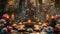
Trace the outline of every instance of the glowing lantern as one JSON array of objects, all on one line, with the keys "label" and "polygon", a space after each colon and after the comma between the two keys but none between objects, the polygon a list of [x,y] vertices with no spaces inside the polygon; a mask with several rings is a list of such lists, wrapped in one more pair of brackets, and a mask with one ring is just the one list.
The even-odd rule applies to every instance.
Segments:
[{"label": "glowing lantern", "polygon": [[35,30],[40,30],[40,28],[38,27],[36,27]]},{"label": "glowing lantern", "polygon": [[41,25],[42,23],[41,22],[37,23]]},{"label": "glowing lantern", "polygon": [[17,26],[18,25],[14,23],[13,26]]},{"label": "glowing lantern", "polygon": [[18,23],[21,24],[22,24],[22,22]]},{"label": "glowing lantern", "polygon": [[20,26],[19,30],[25,30],[25,28],[21,27]]},{"label": "glowing lantern", "polygon": [[28,23],[31,23],[31,20],[28,20]]},{"label": "glowing lantern", "polygon": [[46,18],[46,20],[49,20],[50,17],[47,13]]},{"label": "glowing lantern", "polygon": [[25,27],[24,29],[25,25],[21,25],[18,29],[19,30],[25,30]]},{"label": "glowing lantern", "polygon": [[12,20],[14,20],[14,14],[12,14],[11,17]]},{"label": "glowing lantern", "polygon": [[3,14],[4,19],[5,18],[9,18],[9,15],[7,14]]},{"label": "glowing lantern", "polygon": [[42,26],[47,26],[47,23],[43,23]]},{"label": "glowing lantern", "polygon": [[39,26],[38,25],[34,25],[35,29],[34,27],[34,30],[40,30]]}]

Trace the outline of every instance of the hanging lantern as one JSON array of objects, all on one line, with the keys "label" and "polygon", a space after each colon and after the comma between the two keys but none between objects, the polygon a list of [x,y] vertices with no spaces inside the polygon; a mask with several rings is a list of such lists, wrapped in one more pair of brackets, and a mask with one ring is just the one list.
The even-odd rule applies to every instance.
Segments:
[{"label": "hanging lantern", "polygon": [[17,24],[15,23],[11,26],[17,26]]},{"label": "hanging lantern", "polygon": [[33,21],[29,20],[28,19],[28,23],[31,23]]},{"label": "hanging lantern", "polygon": [[38,24],[41,25],[43,23],[39,22]]},{"label": "hanging lantern", "polygon": [[34,25],[35,28],[33,29],[37,31],[41,29],[40,28],[39,25]]},{"label": "hanging lantern", "polygon": [[42,26],[47,26],[47,23],[43,23]]},{"label": "hanging lantern", "polygon": [[14,20],[14,14],[11,15],[11,20]]},{"label": "hanging lantern", "polygon": [[19,25],[23,24],[24,23],[20,22]]},{"label": "hanging lantern", "polygon": [[46,16],[46,20],[49,20],[50,17],[48,13]]},{"label": "hanging lantern", "polygon": [[7,14],[3,14],[4,19],[5,18],[9,18],[9,15]]}]

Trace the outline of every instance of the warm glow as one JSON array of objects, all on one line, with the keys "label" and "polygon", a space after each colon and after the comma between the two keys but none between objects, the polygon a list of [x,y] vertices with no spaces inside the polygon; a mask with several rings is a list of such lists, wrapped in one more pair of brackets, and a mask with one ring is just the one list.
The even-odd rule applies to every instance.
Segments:
[{"label": "warm glow", "polygon": [[25,28],[23,27],[21,27],[17,30],[25,30]]},{"label": "warm glow", "polygon": [[42,24],[40,21],[38,24]]},{"label": "warm glow", "polygon": [[31,23],[31,20],[28,20],[28,23]]},{"label": "warm glow", "polygon": [[50,17],[47,13],[46,18],[46,20],[49,20]]},{"label": "warm glow", "polygon": [[5,17],[8,18],[9,18],[9,16]]},{"label": "warm glow", "polygon": [[43,23],[42,26],[47,26],[47,23]]},{"label": "warm glow", "polygon": [[40,30],[39,25],[34,25],[35,29],[34,27],[34,30]]},{"label": "warm glow", "polygon": [[49,15],[46,15],[46,18],[49,18]]},{"label": "warm glow", "polygon": [[52,19],[56,17],[55,16],[51,16]]},{"label": "warm glow", "polygon": [[40,30],[39,26],[37,25],[36,24],[34,29],[36,30]]},{"label": "warm glow", "polygon": [[20,28],[19,30],[26,30],[24,28]]},{"label": "warm glow", "polygon": [[14,14],[12,14],[11,17],[12,20],[14,20]]},{"label": "warm glow", "polygon": [[13,26],[17,26],[17,24],[13,24]]},{"label": "warm glow", "polygon": [[40,28],[38,27],[36,27],[35,30],[40,30]]},{"label": "warm glow", "polygon": [[9,18],[9,15],[7,14],[3,14],[4,19],[5,18]]},{"label": "warm glow", "polygon": [[22,24],[22,22],[18,23],[21,24]]}]

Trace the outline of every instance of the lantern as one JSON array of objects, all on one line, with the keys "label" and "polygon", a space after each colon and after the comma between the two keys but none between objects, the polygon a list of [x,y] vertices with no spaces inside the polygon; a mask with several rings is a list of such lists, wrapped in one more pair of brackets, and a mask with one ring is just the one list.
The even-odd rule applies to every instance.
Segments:
[{"label": "lantern", "polygon": [[46,16],[46,20],[49,20],[50,17],[48,13]]},{"label": "lantern", "polygon": [[39,25],[34,25],[35,29],[34,27],[34,30],[40,30]]},{"label": "lantern", "polygon": [[33,21],[29,20],[28,19],[28,23],[31,23]]},{"label": "lantern", "polygon": [[13,26],[17,26],[16,22],[15,24],[14,22]]},{"label": "lantern", "polygon": [[4,19],[5,18],[9,18],[9,15],[7,14],[3,14]]},{"label": "lantern", "polygon": [[14,14],[11,15],[11,20],[14,20]]}]

